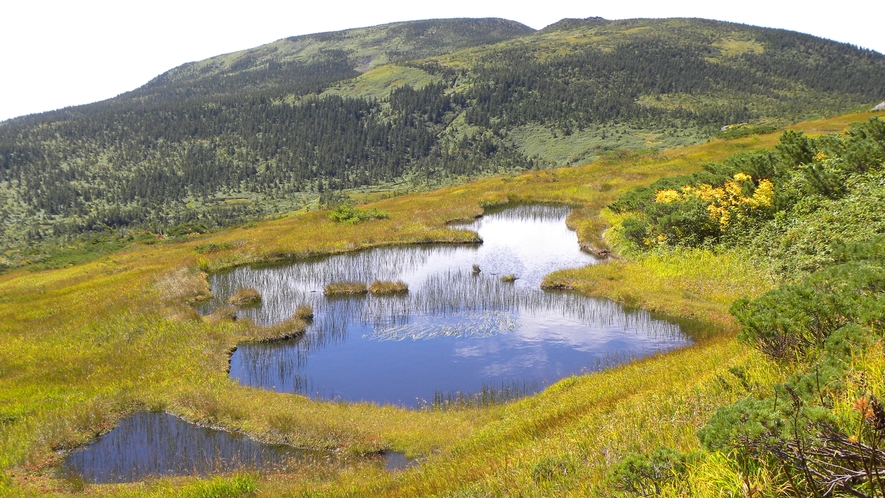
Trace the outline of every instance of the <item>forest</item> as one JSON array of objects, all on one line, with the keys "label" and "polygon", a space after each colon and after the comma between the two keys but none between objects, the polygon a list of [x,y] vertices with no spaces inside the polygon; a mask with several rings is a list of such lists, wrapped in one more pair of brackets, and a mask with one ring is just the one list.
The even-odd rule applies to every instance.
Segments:
[{"label": "forest", "polygon": [[[118,231],[203,231],[311,206],[358,191],[419,190],[495,173],[524,171],[580,162],[624,150],[649,150],[704,141],[724,126],[741,123],[768,125],[856,108],[885,95],[885,57],[874,52],[797,33],[701,20],[607,20],[565,21],[536,32],[515,23],[492,20],[407,23],[281,40],[266,46],[176,68],[133,91],[106,101],[0,123],[0,217],[3,221],[2,245],[7,249],[75,241]],[[394,43],[411,49],[379,51],[371,43]],[[347,90],[369,84],[370,90]]]}]

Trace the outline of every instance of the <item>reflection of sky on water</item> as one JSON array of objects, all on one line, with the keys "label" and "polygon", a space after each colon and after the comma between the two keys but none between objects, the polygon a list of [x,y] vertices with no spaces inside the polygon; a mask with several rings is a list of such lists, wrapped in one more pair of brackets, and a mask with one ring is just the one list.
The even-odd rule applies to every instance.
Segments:
[{"label": "reflection of sky on water", "polygon": [[[427,246],[393,247],[336,256],[282,267],[240,268],[211,277],[215,299],[201,309],[208,312],[242,287],[254,287],[263,295],[262,307],[240,312],[260,323],[273,323],[287,318],[303,302],[314,307],[315,320],[304,337],[283,343],[242,345],[231,359],[231,376],[245,384],[286,392],[298,392],[317,397],[414,405],[416,400],[429,399],[437,391],[478,391],[484,386],[536,380],[540,389],[567,375],[598,368],[616,357],[642,356],[682,346],[689,342],[676,326],[640,312],[626,312],[617,304],[562,292],[543,292],[538,286],[545,275],[558,269],[584,266],[595,261],[579,249],[576,234],[565,227],[566,207],[535,206],[509,209],[458,227],[476,230],[485,242],[479,246]],[[366,282],[402,279],[410,285],[407,296],[327,299],[321,293],[327,283],[346,280]],[[500,282],[500,276],[513,273],[519,278],[513,283]],[[470,269],[475,263],[483,270],[477,275]]]},{"label": "reflection of sky on water", "polygon": [[93,443],[69,454],[61,466],[64,472],[78,475],[88,482],[100,483],[132,482],[151,477],[182,475],[209,475],[241,468],[271,470],[310,460],[318,461],[330,459],[330,453],[302,450],[284,446],[263,444],[241,435],[195,426],[166,413],[144,412],[126,418],[113,430]]}]

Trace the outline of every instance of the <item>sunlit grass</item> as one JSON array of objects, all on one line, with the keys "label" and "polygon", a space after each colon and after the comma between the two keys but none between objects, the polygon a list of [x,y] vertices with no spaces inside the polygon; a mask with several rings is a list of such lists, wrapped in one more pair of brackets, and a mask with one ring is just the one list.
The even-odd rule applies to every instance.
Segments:
[{"label": "sunlit grass", "polygon": [[398,281],[376,281],[369,285],[368,291],[374,295],[385,295],[404,294],[408,292],[408,285],[399,279]]},{"label": "sunlit grass", "polygon": [[[275,339],[304,331],[305,314],[296,315],[282,329],[259,327],[247,320],[200,316],[191,306],[209,295],[205,272],[250,263],[291,260],[399,243],[480,243],[475,232],[447,228],[446,222],[475,218],[485,206],[508,202],[558,202],[575,206],[568,222],[583,243],[617,245],[617,235],[599,236],[609,222],[599,213],[626,190],[664,176],[685,174],[741,150],[774,145],[777,133],[711,143],[645,156],[613,156],[585,166],[489,178],[436,191],[381,200],[369,205],[390,213],[390,217],[352,226],[332,222],[325,211],[305,212],[173,243],[134,244],[119,252],[73,266],[43,271],[14,270],[0,277],[0,494],[70,494],[79,486],[54,477],[51,471],[66,451],[110,430],[121,417],[139,410],[163,409],[192,421],[243,432],[263,441],[339,451],[354,458],[354,467],[338,470],[292,469],[290,473],[257,477],[257,488],[270,495],[307,491],[342,495],[507,494],[524,489],[526,494],[605,494],[604,479],[609,465],[629,451],[646,450],[664,444],[684,451],[698,447],[694,431],[715,408],[747,393],[728,375],[728,367],[741,366],[766,382],[783,375],[726,334],[682,351],[657,356],[597,374],[567,378],[538,395],[512,403],[484,408],[421,411],[359,403],[331,403],[241,386],[227,377],[228,354],[240,342]],[[621,254],[613,261],[550,275],[547,283],[678,316],[700,318],[730,330],[729,303],[739,295],[757,295],[773,285],[763,269],[737,252],[684,250],[641,255]],[[130,485],[84,486],[86,495],[173,496],[204,485],[185,478]],[[417,468],[391,475],[359,458],[389,449],[424,458]],[[866,113],[795,126],[810,133],[830,133],[867,117]],[[538,470],[556,458],[566,458],[578,476],[559,477]],[[695,469],[697,477],[714,470]]]},{"label": "sunlit grass", "polygon": [[368,289],[365,283],[359,282],[333,282],[325,286],[323,291],[324,295],[332,297],[333,296],[362,295],[367,293]]}]

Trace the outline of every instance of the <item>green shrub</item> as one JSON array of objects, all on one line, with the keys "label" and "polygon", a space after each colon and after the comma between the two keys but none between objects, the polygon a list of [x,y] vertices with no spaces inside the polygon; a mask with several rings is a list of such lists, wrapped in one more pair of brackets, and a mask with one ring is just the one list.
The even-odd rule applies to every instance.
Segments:
[{"label": "green shrub", "polygon": [[665,484],[673,480],[679,479],[687,470],[688,456],[667,447],[662,447],[657,449],[648,456],[641,454],[632,453],[614,465],[609,478],[612,485],[619,489],[642,496],[658,495]]},{"label": "green shrub", "polygon": [[885,269],[882,265],[862,261],[845,263],[814,274],[798,283],[785,285],[769,292],[754,300],[743,298],[733,304],[731,312],[743,326],[741,338],[753,344],[762,351],[776,359],[789,360],[804,357],[812,350],[823,346],[830,335],[848,325],[871,326],[885,324]]},{"label": "green shrub", "polygon": [[389,213],[373,207],[367,210],[361,210],[357,208],[350,202],[346,202],[338,205],[328,216],[333,221],[348,224],[355,224],[374,219],[384,219],[389,218]]}]

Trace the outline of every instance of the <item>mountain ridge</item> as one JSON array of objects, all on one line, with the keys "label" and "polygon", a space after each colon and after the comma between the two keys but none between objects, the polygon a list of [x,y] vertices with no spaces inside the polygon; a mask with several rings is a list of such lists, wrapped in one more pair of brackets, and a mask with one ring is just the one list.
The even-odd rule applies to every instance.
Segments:
[{"label": "mountain ridge", "polygon": [[160,232],[179,225],[204,229],[325,202],[357,190],[429,188],[481,175],[583,163],[607,154],[633,150],[653,150],[702,142],[729,124],[774,125],[863,108],[885,97],[885,55],[795,32],[698,19],[564,20],[537,31],[507,19],[416,21],[295,37],[173,68],[142,87],[104,102],[10,120],[0,126],[0,236],[6,246],[121,227],[149,227]]}]

